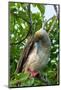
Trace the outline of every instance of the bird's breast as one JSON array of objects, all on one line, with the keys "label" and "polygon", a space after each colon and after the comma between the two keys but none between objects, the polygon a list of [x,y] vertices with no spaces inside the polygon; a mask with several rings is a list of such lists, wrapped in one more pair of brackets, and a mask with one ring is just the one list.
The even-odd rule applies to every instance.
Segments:
[{"label": "bird's breast", "polygon": [[42,68],[43,66],[47,64],[48,60],[49,52],[47,52],[47,49],[42,48],[44,47],[40,48],[34,47],[34,48],[30,54],[29,54],[26,65],[25,69],[30,68],[33,70],[38,70]]}]

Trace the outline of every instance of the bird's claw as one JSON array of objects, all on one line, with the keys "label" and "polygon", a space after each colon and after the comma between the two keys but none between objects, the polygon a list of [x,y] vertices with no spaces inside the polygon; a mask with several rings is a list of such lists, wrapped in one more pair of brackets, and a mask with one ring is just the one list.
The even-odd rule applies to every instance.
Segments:
[{"label": "bird's claw", "polygon": [[29,74],[30,73],[32,77],[35,77],[40,74],[36,71],[29,68],[28,69]]}]

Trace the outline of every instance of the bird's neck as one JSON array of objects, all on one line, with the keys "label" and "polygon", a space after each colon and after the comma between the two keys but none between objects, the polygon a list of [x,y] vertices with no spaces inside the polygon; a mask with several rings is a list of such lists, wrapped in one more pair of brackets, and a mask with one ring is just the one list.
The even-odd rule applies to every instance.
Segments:
[{"label": "bird's neck", "polygon": [[41,42],[35,42],[35,48],[37,53],[42,50],[42,46]]},{"label": "bird's neck", "polygon": [[43,42],[35,42],[35,47],[37,52],[38,52],[42,50],[42,51],[46,51],[50,48],[48,48],[41,43]]}]

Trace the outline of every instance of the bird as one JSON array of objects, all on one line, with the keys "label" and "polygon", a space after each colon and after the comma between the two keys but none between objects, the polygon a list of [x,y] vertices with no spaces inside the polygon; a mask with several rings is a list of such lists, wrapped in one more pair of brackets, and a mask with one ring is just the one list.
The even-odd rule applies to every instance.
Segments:
[{"label": "bird", "polygon": [[47,65],[49,58],[50,54],[50,50],[51,42],[48,34],[47,31],[41,28],[41,29],[35,32],[34,36],[31,36],[28,40],[26,45],[23,51],[22,57],[19,59],[16,70],[17,73],[23,72],[28,73],[33,77],[35,77],[39,74],[40,70],[41,70]]}]

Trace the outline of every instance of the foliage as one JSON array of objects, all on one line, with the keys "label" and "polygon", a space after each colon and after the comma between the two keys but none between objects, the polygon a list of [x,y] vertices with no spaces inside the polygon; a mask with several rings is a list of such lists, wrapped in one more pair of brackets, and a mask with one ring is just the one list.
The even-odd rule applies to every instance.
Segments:
[{"label": "foliage", "polygon": [[[43,82],[43,81],[36,78],[31,78],[30,79],[29,74],[22,73],[16,74],[15,72],[18,60],[19,60],[19,57],[21,57],[23,49],[26,43],[27,38],[26,36],[29,31],[29,14],[28,5],[27,3],[23,4],[24,3],[18,3],[10,2],[9,5],[9,29],[10,35],[9,33],[10,43],[10,54],[9,69],[10,73],[9,71],[10,75],[9,73],[10,76],[9,81],[9,87],[30,86],[34,86],[45,85],[47,84]],[[43,70],[42,72],[46,79],[47,78],[51,84],[52,85],[60,84],[59,83],[59,24],[58,26],[59,22],[58,19],[57,19],[54,25],[52,30],[51,31],[49,35],[50,35],[51,43],[51,51],[50,58],[48,64]],[[36,11],[35,13],[31,11],[32,17],[32,31],[33,33],[40,29],[42,26],[42,24],[44,20],[45,7],[44,5],[36,4],[32,4],[33,8],[38,8],[38,12],[39,10],[38,14]],[[56,17],[55,16],[52,18],[46,23],[45,28],[47,31],[48,33],[50,29],[52,25],[52,24],[55,20]],[[20,41],[23,40],[20,44],[19,40]]]}]

